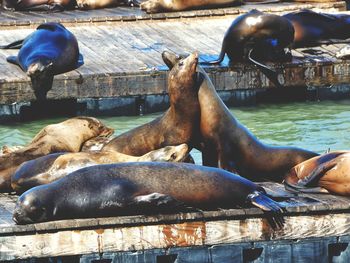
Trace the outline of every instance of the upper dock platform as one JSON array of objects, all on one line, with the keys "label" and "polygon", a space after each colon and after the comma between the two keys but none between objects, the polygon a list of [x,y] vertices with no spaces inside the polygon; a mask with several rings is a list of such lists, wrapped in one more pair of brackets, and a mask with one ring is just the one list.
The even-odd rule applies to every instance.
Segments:
[{"label": "upper dock platform", "polygon": [[[38,24],[48,21],[63,22],[76,36],[86,63],[76,70],[55,76],[52,90],[48,94],[49,99],[117,98],[123,96],[132,96],[163,95],[167,93],[166,78],[167,69],[161,59],[162,50],[170,50],[183,55],[198,50],[202,60],[213,59],[219,54],[224,33],[235,17],[254,8],[264,11],[280,14],[306,8],[327,12],[345,11],[345,2],[313,3],[285,3],[258,5],[246,5],[230,8],[155,14],[150,15],[138,9],[122,7],[87,11],[76,10],[50,14],[29,12],[0,12],[0,44],[8,43],[25,37],[33,31]],[[342,85],[349,82],[349,62],[335,58],[335,54],[343,45],[329,45],[320,47],[318,55],[309,55],[301,50],[293,51],[294,60],[290,63],[272,65],[281,75],[281,80],[286,87],[302,86],[313,87]],[[227,59],[221,65],[206,67],[217,89],[222,91],[253,90],[260,90],[273,87],[269,80],[253,66],[249,64],[236,64],[229,67]],[[34,100],[30,79],[16,66],[6,62],[6,57],[17,54],[18,50],[0,50],[0,105],[7,105]]]}]

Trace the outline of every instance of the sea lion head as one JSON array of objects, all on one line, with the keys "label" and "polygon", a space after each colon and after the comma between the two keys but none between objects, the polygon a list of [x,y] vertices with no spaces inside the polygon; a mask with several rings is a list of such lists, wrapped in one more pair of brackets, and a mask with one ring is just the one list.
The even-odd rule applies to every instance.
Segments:
[{"label": "sea lion head", "polygon": [[178,61],[173,67],[169,73],[168,84],[168,90],[171,104],[175,105],[176,103],[181,101],[181,98],[187,99],[187,97],[198,93],[198,85],[196,85],[197,75],[196,71],[198,63],[198,53],[194,52],[186,58]]},{"label": "sea lion head", "polygon": [[18,199],[13,215],[13,220],[18,224],[30,224],[36,222],[41,222],[46,221],[50,218],[50,214],[52,210],[49,206],[50,202],[49,201],[49,197],[45,191],[37,191],[39,187],[43,187],[44,186],[39,186],[31,189],[22,194]]},{"label": "sea lion head", "polygon": [[109,127],[108,127],[99,120],[93,117],[90,117],[80,116],[73,119],[76,119],[86,121],[89,129],[94,136],[89,137],[88,139],[99,136],[100,137],[109,137],[114,133],[114,129]]},{"label": "sea lion head", "polygon": [[187,144],[179,144],[181,145],[173,146],[167,146],[163,148],[149,152],[145,157],[149,158],[151,161],[164,162],[180,162],[184,161],[187,157],[189,152],[189,148]]},{"label": "sea lion head", "polygon": [[30,78],[32,83],[32,87],[35,95],[38,100],[45,100],[47,95],[47,93],[52,87],[54,73],[53,72],[53,63],[52,61],[48,59],[43,57],[34,61],[29,65],[27,70],[26,73]]}]

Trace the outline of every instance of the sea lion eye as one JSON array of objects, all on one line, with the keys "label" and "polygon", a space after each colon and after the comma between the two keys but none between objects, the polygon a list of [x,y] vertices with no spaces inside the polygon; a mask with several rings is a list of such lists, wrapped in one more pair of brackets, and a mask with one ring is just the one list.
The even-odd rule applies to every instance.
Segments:
[{"label": "sea lion eye", "polygon": [[180,61],[179,64],[180,67],[183,66],[183,61]]},{"label": "sea lion eye", "polygon": [[177,156],[176,152],[175,154],[174,152],[171,156],[172,159],[175,160]]}]

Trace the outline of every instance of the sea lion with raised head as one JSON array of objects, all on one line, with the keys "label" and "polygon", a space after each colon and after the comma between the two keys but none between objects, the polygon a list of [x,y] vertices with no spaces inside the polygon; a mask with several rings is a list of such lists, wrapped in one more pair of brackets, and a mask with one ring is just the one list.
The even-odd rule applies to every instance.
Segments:
[{"label": "sea lion with raised head", "polygon": [[188,147],[185,143],[177,146],[169,146],[156,150],[150,152],[140,157],[132,156],[112,151],[98,152],[100,151],[57,154],[51,154],[23,163],[17,170],[11,179],[11,186],[17,193],[21,193],[35,186],[50,183],[63,177],[70,173],[85,167],[87,167],[99,164],[109,164],[123,162],[180,162],[185,160],[188,154]]},{"label": "sea lion with raised head", "polygon": [[109,128],[95,118],[89,117],[75,117],[57,124],[52,124],[47,126],[40,131],[29,144],[22,148],[4,155],[0,156],[0,192],[7,192],[12,190],[11,185],[11,177],[19,166],[24,162],[30,160],[52,153],[59,152],[79,152],[84,142],[93,137],[100,136],[109,136],[113,133],[113,129]]},{"label": "sea lion with raised head", "polygon": [[172,145],[178,145],[184,143],[188,144],[191,149],[195,145],[194,141],[198,137],[199,115],[197,76],[196,68],[198,63],[198,53],[193,53],[185,59],[182,59],[177,62],[169,73],[168,80],[168,90],[170,102],[170,108],[164,114],[152,121],[141,126],[135,128],[118,136],[105,145],[101,151],[111,150],[130,155],[139,156],[156,149]]},{"label": "sea lion with raised head", "polygon": [[[234,117],[218,95],[209,77],[199,65],[197,69],[199,73],[197,80],[200,81],[199,85],[198,98],[201,112],[200,117],[200,130],[202,145],[202,151],[203,165],[219,167],[229,171],[237,173],[242,176],[254,181],[259,181],[268,180],[281,182],[287,171],[297,164],[319,154],[295,147],[269,146],[260,141],[245,127]],[[170,69],[180,59],[174,53],[164,52],[162,58]]]},{"label": "sea lion with raised head", "polygon": [[0,47],[4,49],[15,48],[20,48],[18,55],[8,57],[7,61],[19,66],[31,79],[32,87],[37,100],[45,100],[47,93],[52,87],[54,75],[56,75],[76,69],[83,64],[83,60],[82,56],[79,52],[78,43],[74,35],[61,24],[53,22],[40,24],[35,31],[23,40],[16,41],[10,44]]},{"label": "sea lion with raised head", "polygon": [[279,226],[283,226],[282,210],[281,206],[266,195],[263,188],[244,178],[221,169],[182,163],[165,163],[150,162],[146,163],[128,163],[99,165],[81,169],[66,176],[52,183],[35,187],[27,191],[19,197],[13,216],[14,221],[18,224],[26,224],[63,219],[115,216],[125,214],[150,213],[157,211],[157,207],[164,206],[168,207],[168,211],[172,211],[175,204],[182,203],[186,205],[202,209],[220,207],[224,208],[251,204],[267,212],[272,212],[273,222]]},{"label": "sea lion with raised head", "polygon": [[284,183],[287,190],[312,193],[329,193],[347,196],[350,196],[350,151],[334,151],[307,160],[295,166],[286,174]]},{"label": "sea lion with raised head", "polygon": [[285,50],[293,41],[294,37],[294,29],[290,21],[283,17],[273,14],[265,13],[254,9],[236,18],[226,32],[223,39],[221,51],[218,59],[213,61],[205,62],[201,64],[218,64],[222,62],[226,54],[229,58],[231,63],[242,62],[249,61],[258,67],[276,86],[280,87],[277,73],[263,63],[262,61],[286,61],[291,59],[290,53]]},{"label": "sea lion with raised head", "polygon": [[283,17],[289,20],[292,24],[295,30],[294,39],[292,46],[295,48],[302,47],[307,47],[316,46],[327,43],[338,42],[335,40],[342,40],[350,38],[350,15],[346,14],[338,14],[318,13],[307,9],[294,12],[283,15]]}]

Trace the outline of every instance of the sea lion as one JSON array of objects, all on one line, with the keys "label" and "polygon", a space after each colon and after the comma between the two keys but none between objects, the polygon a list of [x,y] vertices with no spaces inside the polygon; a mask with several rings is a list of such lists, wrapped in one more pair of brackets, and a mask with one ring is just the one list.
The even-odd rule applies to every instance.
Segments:
[{"label": "sea lion", "polygon": [[52,153],[59,152],[79,152],[83,143],[93,137],[100,136],[108,136],[113,133],[113,129],[109,128],[95,118],[89,117],[75,117],[57,124],[52,124],[47,126],[40,131],[28,145],[16,151],[0,156],[0,192],[7,192],[12,190],[11,185],[11,177],[21,163],[30,160]]},{"label": "sea lion", "polygon": [[164,114],[152,121],[129,131],[118,136],[105,145],[101,151],[111,150],[130,155],[139,156],[156,149],[167,146],[185,143],[191,148],[195,145],[194,141],[198,137],[199,117],[198,91],[196,67],[198,63],[198,53],[193,53],[185,59],[182,59],[177,62],[169,73],[168,82],[168,88],[170,103],[170,108]]},{"label": "sea lion", "polygon": [[153,213],[157,207],[164,205],[173,210],[171,203],[177,204],[182,202],[186,205],[200,208],[231,207],[248,203],[258,207],[264,211],[272,212],[276,223],[281,226],[284,222],[281,215],[282,207],[267,196],[263,188],[244,178],[221,169],[182,163],[162,163],[152,162],[144,163],[127,163],[99,165],[81,169],[66,176],[52,183],[35,187],[27,191],[19,197],[12,217],[17,224],[26,224],[63,219],[113,216],[125,214],[134,214],[142,212]]},{"label": "sea lion", "polygon": [[142,10],[144,10],[148,13],[168,12],[181,11],[190,9],[203,8],[216,7],[235,6],[240,5],[244,2],[241,0],[147,0],[149,1],[142,2],[140,6]]},{"label": "sea lion", "polygon": [[185,160],[188,154],[189,147],[185,144],[182,144],[177,146],[169,146],[156,150],[150,152],[144,155],[139,157],[127,155],[113,151],[107,151],[101,152],[97,151],[93,152],[83,152],[59,154],[56,153],[47,155],[24,163],[19,167],[11,179],[11,186],[17,193],[21,193],[35,186],[50,183],[63,177],[70,173],[82,168],[100,164],[108,164],[122,162],[180,162]]},{"label": "sea lion", "polygon": [[[202,151],[203,165],[219,167],[229,171],[237,173],[242,176],[254,181],[272,180],[273,181],[281,182],[287,171],[297,164],[318,155],[317,153],[294,147],[268,146],[260,141],[245,127],[234,117],[218,95],[209,77],[199,65],[197,69],[199,73],[198,81],[201,81],[198,93],[198,98],[201,112],[200,119],[200,130],[202,145]],[[164,61],[170,69],[179,59],[175,54],[168,52],[163,52]]]},{"label": "sea lion", "polygon": [[307,160],[295,166],[286,174],[284,182],[286,189],[294,191],[317,193],[329,193],[347,196],[350,196],[350,151],[333,151]]},{"label": "sea lion", "polygon": [[201,62],[201,64],[218,64],[222,62],[227,53],[231,63],[250,61],[260,69],[277,87],[281,87],[280,82],[279,84],[277,73],[260,61],[286,61],[291,59],[290,52],[286,52],[285,49],[293,42],[294,36],[294,29],[291,23],[286,18],[273,14],[265,13],[254,9],[236,18],[226,32],[223,40],[220,54],[218,59],[210,62]]},{"label": "sea lion", "polygon": [[61,24],[59,23],[50,22],[39,25],[35,31],[23,40],[20,40],[4,46],[0,47],[4,49],[13,48],[20,48],[18,55],[8,57],[7,61],[16,65],[20,66],[23,71],[30,77],[35,96],[36,96],[37,100],[45,100],[47,92],[52,88],[53,79],[55,75],[74,70],[83,64],[82,56],[79,52],[78,43],[74,35]]},{"label": "sea lion", "polygon": [[78,8],[83,9],[96,9],[108,7],[117,6],[121,4],[124,4],[133,7],[138,7],[140,6],[140,2],[137,0],[76,0],[76,1]]},{"label": "sea lion", "polygon": [[344,14],[335,14],[319,13],[306,9],[290,13],[283,15],[283,17],[289,20],[293,25],[295,31],[293,44],[292,45],[294,48],[316,46],[327,43],[334,42],[335,39],[345,39],[350,38],[350,15]]},{"label": "sea lion", "polygon": [[3,8],[7,10],[28,11],[61,11],[69,9],[73,9],[76,4],[76,0],[3,0]]}]

